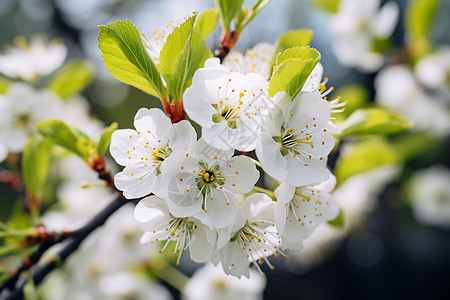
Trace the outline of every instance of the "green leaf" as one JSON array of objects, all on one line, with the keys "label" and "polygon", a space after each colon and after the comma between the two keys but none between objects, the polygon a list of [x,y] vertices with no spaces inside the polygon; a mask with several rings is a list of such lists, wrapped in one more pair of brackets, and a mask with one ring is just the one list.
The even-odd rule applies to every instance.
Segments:
[{"label": "green leaf", "polygon": [[111,140],[111,136],[114,131],[118,128],[118,124],[115,122],[112,123],[112,124],[105,129],[102,133],[97,145],[97,152],[99,155],[103,155],[107,149],[109,145]]},{"label": "green leaf", "polygon": [[244,0],[216,0],[216,4],[219,9],[222,22],[223,28],[226,32],[230,27],[230,23],[234,18],[241,10]]},{"label": "green leaf", "polygon": [[342,209],[341,210],[340,208],[339,213],[336,218],[327,222],[330,225],[334,227],[341,228],[344,226],[344,213]]},{"label": "green leaf", "polygon": [[52,143],[49,139],[46,139],[39,135],[36,135],[30,139],[24,148],[22,156],[22,173],[26,189],[28,193],[35,193],[40,194],[43,187],[44,187],[48,174],[50,164]]},{"label": "green leaf", "polygon": [[339,136],[370,134],[382,134],[387,135],[403,131],[413,126],[412,122],[401,115],[395,112],[379,108],[364,108],[354,111],[341,126],[342,132]]},{"label": "green leaf", "polygon": [[56,144],[76,154],[82,158],[82,159],[86,160],[96,152],[95,143],[91,140],[83,133],[80,130],[70,127],[61,120],[48,120],[39,123],[38,128],[39,132],[44,136],[49,138]]},{"label": "green leaf", "polygon": [[405,30],[407,35],[411,40],[415,41],[423,39],[428,39],[428,37],[432,28],[435,15],[440,4],[440,0],[410,0],[406,11],[405,22]]},{"label": "green leaf", "polygon": [[421,57],[431,51],[432,46],[430,39],[431,32],[436,14],[440,4],[440,0],[410,0],[406,10],[405,17],[405,31],[409,44],[410,53],[413,61],[417,61]]},{"label": "green leaf", "polygon": [[192,37],[190,48],[188,64],[186,76],[186,80],[184,88],[185,89],[191,85],[192,79],[195,72],[199,68],[203,67],[204,63],[208,58],[212,57],[212,54],[201,37],[199,32],[194,30]]},{"label": "green leaf", "polygon": [[400,162],[400,158],[395,149],[389,145],[383,139],[373,139],[371,140],[365,140],[355,144],[341,154],[337,162],[335,169],[335,173],[338,183],[340,184],[348,178],[354,175],[365,172],[377,167],[395,164]]},{"label": "green leaf", "polygon": [[277,56],[277,63],[269,83],[268,93],[271,98],[280,91],[286,91],[293,99],[302,88],[308,77],[320,59],[320,53],[313,48],[302,46],[304,47],[296,47],[285,50],[285,51]]},{"label": "green leaf", "polygon": [[160,55],[160,60],[159,68],[167,84],[169,92],[173,99],[180,100],[183,92],[186,80],[191,39],[194,23],[196,18],[196,14],[189,18],[182,24],[174,29],[174,30],[167,38],[167,40],[162,49]]},{"label": "green leaf", "polygon": [[11,81],[3,77],[0,77],[0,95],[3,95],[7,93],[9,89],[9,87],[11,83]]},{"label": "green leaf", "polygon": [[218,25],[219,17],[219,12],[218,8],[212,8],[204,10],[200,15],[199,15],[195,24],[194,31],[198,31],[200,34],[201,39],[206,39]]},{"label": "green leaf", "polygon": [[340,3],[341,0],[312,0],[312,4],[316,7],[324,11],[334,14],[338,12]]},{"label": "green leaf", "polygon": [[26,211],[23,204],[23,199],[17,199],[20,201],[15,201],[12,212],[7,222],[8,227],[12,228],[13,229],[25,229],[29,228],[33,226],[32,219],[30,216],[29,212]]},{"label": "green leaf", "polygon": [[235,17],[234,19],[235,29],[236,31],[241,32],[254,18],[259,12],[271,2],[271,0],[256,0],[250,10],[247,6],[243,10],[242,8]]},{"label": "green leaf", "polygon": [[424,155],[430,154],[430,150],[434,150],[439,148],[440,144],[440,140],[436,137],[432,135],[427,132],[409,132],[409,133],[396,136],[391,143],[401,157],[405,161]]},{"label": "green leaf", "polygon": [[162,81],[160,73],[146,50],[139,32],[135,25],[130,20],[124,21],[119,20],[106,26],[100,26],[99,41],[99,45],[105,65],[111,73],[116,79],[157,97],[166,97],[166,90]]},{"label": "green leaf", "polygon": [[274,49],[274,53],[271,62],[272,67],[275,65],[278,54],[284,51],[289,48],[301,46],[305,46],[309,45],[313,35],[313,31],[305,29],[297,29],[281,34],[278,38],[275,44]]},{"label": "green leaf", "polygon": [[63,99],[67,99],[74,95],[79,93],[86,88],[87,85],[91,82],[93,75],[93,69],[91,65],[85,62],[80,60],[76,60],[68,63],[55,74],[50,81],[48,85],[48,89],[49,89],[58,95]]}]

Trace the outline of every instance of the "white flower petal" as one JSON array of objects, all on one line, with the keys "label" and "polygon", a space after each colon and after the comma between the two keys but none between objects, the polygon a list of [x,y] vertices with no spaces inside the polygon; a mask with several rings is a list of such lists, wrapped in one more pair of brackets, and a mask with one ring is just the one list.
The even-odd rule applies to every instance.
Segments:
[{"label": "white flower petal", "polygon": [[281,155],[281,144],[274,141],[270,135],[264,132],[263,132],[257,144],[256,150],[256,154],[264,170],[271,176],[276,179],[281,181],[285,180],[287,175],[285,169],[287,164],[287,160]]},{"label": "white flower petal", "polygon": [[116,174],[114,181],[115,186],[120,190],[123,191],[124,195],[127,199],[132,199],[137,198],[148,195],[153,191],[153,187],[157,180],[155,174],[157,169],[148,167],[149,168],[138,168],[131,166],[127,166],[123,171]]},{"label": "white flower petal", "polygon": [[325,166],[323,162],[315,159],[310,160],[305,158],[301,159],[301,156],[294,157],[287,155],[287,165],[286,169],[288,174],[285,181],[295,186],[302,186],[312,184],[316,184],[328,179],[330,175],[329,171]]},{"label": "white flower petal", "polygon": [[211,240],[211,233],[215,235],[215,232],[211,231],[205,226],[198,226],[193,231],[190,236],[189,246],[190,256],[192,260],[199,263],[206,262],[210,258],[214,248],[215,244]]},{"label": "white flower petal", "polygon": [[178,123],[173,124],[169,131],[169,145],[172,150],[179,150],[177,149],[188,151],[188,152],[192,150],[197,140],[197,135],[194,128],[186,119]]},{"label": "white flower petal", "polygon": [[[262,220],[269,221],[273,222],[274,216],[275,202],[269,197],[265,194],[261,193],[255,193],[248,197],[244,202],[242,206],[249,223]],[[268,227],[270,224],[267,224]]]},{"label": "white flower petal", "polygon": [[164,228],[168,226],[168,221],[170,218],[168,208],[164,200],[155,196],[151,196],[143,199],[136,205],[134,212],[134,219],[139,223],[140,227],[144,231],[152,231],[162,227]]},{"label": "white flower petal", "polygon": [[[148,141],[159,148],[164,145],[167,141],[167,137],[170,130],[172,124],[170,120],[163,111],[157,108],[148,109],[144,108],[140,108],[136,114],[134,120],[134,125],[138,134],[142,134],[146,139]],[[161,140],[162,143],[157,141]]]},{"label": "white flower petal", "polygon": [[260,175],[253,162],[247,157],[241,155],[230,159],[221,171],[222,175],[227,179],[222,187],[233,193],[238,194],[243,194],[251,191],[258,180]]},{"label": "white flower petal", "polygon": [[241,278],[242,275],[249,278],[249,263],[246,256],[246,252],[242,248],[238,242],[229,242],[225,247],[221,249],[221,261],[223,269],[226,274],[235,276]]},{"label": "white flower petal", "polygon": [[209,217],[216,228],[222,228],[227,226],[231,224],[234,220],[238,208],[237,203],[235,197],[232,193],[222,190],[212,188],[210,192],[206,194],[206,198],[205,207],[207,216]]},{"label": "white flower petal", "polygon": [[397,23],[399,15],[399,7],[394,1],[390,1],[383,5],[383,6],[379,11],[374,20],[373,29],[377,37],[382,38],[388,38],[393,32]]}]

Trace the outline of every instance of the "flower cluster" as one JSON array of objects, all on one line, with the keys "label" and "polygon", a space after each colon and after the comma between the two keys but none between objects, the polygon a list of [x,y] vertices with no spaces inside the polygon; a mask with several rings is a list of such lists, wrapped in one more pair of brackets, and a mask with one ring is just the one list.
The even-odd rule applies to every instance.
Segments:
[{"label": "flower cluster", "polygon": [[[249,263],[263,273],[259,265],[265,262],[273,269],[268,257],[286,255],[286,251],[298,251],[302,249],[302,240],[309,236],[318,225],[336,217],[339,209],[330,194],[336,182],[326,165],[328,155],[334,146],[333,132],[339,132],[331,120],[330,113],[342,111],[342,104],[338,99],[328,102],[325,97],[332,89],[325,91],[325,81],[321,82],[323,67],[319,64],[312,72],[302,90],[293,99],[285,92],[279,92],[273,97],[268,97],[267,71],[269,67],[268,59],[256,60],[256,50],[244,56],[236,54],[223,64],[216,58],[207,59],[204,66],[195,72],[191,86],[184,92],[183,101],[186,114],[202,127],[198,141],[194,127],[186,120],[173,124],[161,110],[141,108],[134,118],[135,129],[123,129],[115,131],[112,136],[110,151],[115,161],[126,168],[115,176],[115,185],[129,199],[146,197],[136,205],[134,216],[144,232],[140,243],[162,243],[162,251],[169,247],[179,263],[183,252],[188,249],[192,260],[198,262],[212,261],[216,265],[220,263],[226,274],[249,277]],[[255,186],[260,176],[257,166],[281,183],[275,192],[255,193],[264,189]],[[274,50],[270,44],[260,48],[266,53]],[[249,152],[254,150],[259,161],[249,157]],[[248,69],[249,59],[255,65]],[[246,198],[242,203],[236,199]]]}]

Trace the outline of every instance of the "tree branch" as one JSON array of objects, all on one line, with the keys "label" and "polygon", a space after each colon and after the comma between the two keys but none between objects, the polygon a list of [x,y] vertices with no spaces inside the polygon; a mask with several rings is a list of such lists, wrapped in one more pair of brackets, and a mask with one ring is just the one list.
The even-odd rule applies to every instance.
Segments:
[{"label": "tree branch", "polygon": [[[52,271],[68,258],[74,251],[76,251],[85,238],[91,234],[94,230],[103,225],[110,216],[128,202],[128,200],[124,198],[122,194],[119,194],[114,200],[82,227],[72,232],[72,233],[69,239],[69,243],[62,248],[56,255],[54,260],[36,266],[32,271],[32,276],[34,284],[37,285]],[[19,287],[15,290],[7,294],[0,296],[0,299],[4,300],[19,299],[23,299],[24,296],[23,291],[25,285],[27,281],[23,279]],[[42,253],[50,247],[50,246],[42,244],[40,248],[47,248]],[[142,197],[135,200],[139,200],[145,197]]]},{"label": "tree branch", "polygon": [[225,57],[227,56],[231,49],[232,48],[234,47],[238,40],[240,35],[240,31],[232,30],[227,30],[227,31],[223,33],[218,48],[214,51],[215,57],[219,58],[221,62],[222,62]]}]

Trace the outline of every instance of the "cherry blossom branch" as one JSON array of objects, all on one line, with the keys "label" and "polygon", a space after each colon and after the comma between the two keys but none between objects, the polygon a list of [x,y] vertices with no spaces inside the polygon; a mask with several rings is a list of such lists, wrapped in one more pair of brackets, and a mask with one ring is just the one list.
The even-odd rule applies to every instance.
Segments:
[{"label": "cherry blossom branch", "polygon": [[4,282],[0,286],[0,292],[6,289],[10,290],[14,290],[17,282],[19,280],[21,273],[28,270],[40,260],[45,251],[46,251],[52,246],[63,241],[67,238],[71,236],[72,233],[70,231],[56,232],[52,233],[48,232],[41,226],[36,229],[40,231],[37,237],[32,237],[32,239],[40,240],[41,244],[36,252],[24,259],[20,267],[13,271],[10,277]]},{"label": "cherry blossom branch", "polygon": [[[63,238],[69,240],[69,241],[64,247],[57,252],[52,260],[36,266],[32,272],[32,278],[35,285],[38,285],[48,274],[59,266],[74,252],[78,249],[81,243],[96,229],[104,224],[108,218],[125,204],[129,201],[120,193],[116,198],[82,227],[72,232],[70,237]],[[10,293],[2,297],[1,300],[20,299],[24,298],[23,290],[27,281],[23,280],[18,288]],[[40,248],[45,249],[43,248],[47,247],[42,253],[52,245],[43,244]],[[35,255],[38,262],[41,255]],[[6,280],[11,283],[14,279],[9,279]],[[143,196],[136,201],[144,198]]]},{"label": "cherry blossom branch", "polygon": [[234,47],[238,40],[241,32],[236,30],[229,30],[229,29],[223,33],[218,47],[215,51],[214,53],[217,58],[219,58],[221,62],[222,62],[225,57],[229,54],[230,50]]}]

